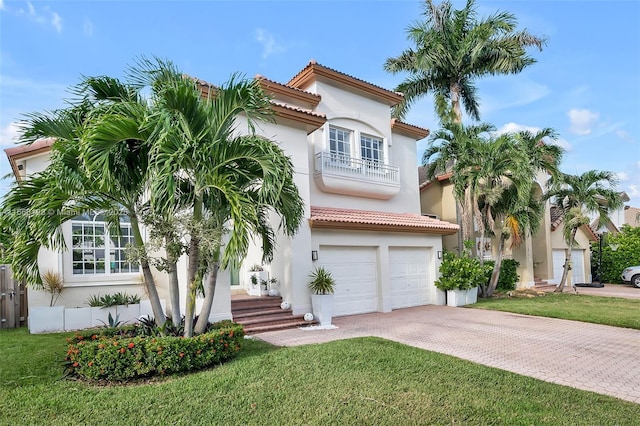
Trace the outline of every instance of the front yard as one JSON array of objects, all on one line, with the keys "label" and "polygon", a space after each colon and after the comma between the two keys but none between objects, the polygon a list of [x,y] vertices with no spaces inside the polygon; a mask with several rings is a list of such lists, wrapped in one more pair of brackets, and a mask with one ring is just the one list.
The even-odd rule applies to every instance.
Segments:
[{"label": "front yard", "polygon": [[277,348],[259,341],[246,340],[246,348],[235,360],[210,370],[183,376],[176,376],[146,384],[101,386],[60,379],[68,333],[45,335],[29,335],[26,329],[0,331],[0,424],[337,424],[573,424],[635,424],[640,415],[640,405],[597,394],[552,384],[447,356],[406,346],[377,338],[363,338],[291,348]]}]

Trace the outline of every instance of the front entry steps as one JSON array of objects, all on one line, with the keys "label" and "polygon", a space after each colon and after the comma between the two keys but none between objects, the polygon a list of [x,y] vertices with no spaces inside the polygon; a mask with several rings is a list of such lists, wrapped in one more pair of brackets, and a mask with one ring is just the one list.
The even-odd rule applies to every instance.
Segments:
[{"label": "front entry steps", "polygon": [[534,277],[534,289],[540,291],[551,292],[555,290],[556,286],[555,284],[550,284],[545,280],[543,280],[537,277]]},{"label": "front entry steps", "polygon": [[254,334],[264,332],[298,327],[303,326],[316,325],[318,321],[305,321],[302,315],[293,315],[291,309],[283,310],[280,306],[282,302],[282,298],[278,296],[261,296],[261,297],[242,295],[233,295],[231,299],[231,310],[234,321],[244,326],[246,334]]}]

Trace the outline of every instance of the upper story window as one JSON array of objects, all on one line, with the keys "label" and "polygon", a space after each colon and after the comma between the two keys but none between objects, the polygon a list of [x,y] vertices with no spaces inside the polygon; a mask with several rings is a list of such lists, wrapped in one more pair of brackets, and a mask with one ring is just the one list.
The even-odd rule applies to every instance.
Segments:
[{"label": "upper story window", "polygon": [[351,137],[352,133],[351,131],[335,127],[329,127],[329,150],[332,154],[336,154],[347,157],[347,158],[351,156]]},{"label": "upper story window", "polygon": [[360,138],[360,142],[361,156],[362,159],[374,162],[384,162],[383,144],[383,140],[375,137],[362,134]]},{"label": "upper story window", "polygon": [[102,214],[89,213],[78,216],[71,220],[72,236],[72,269],[74,275],[105,275],[135,273],[139,272],[139,264],[127,262],[125,251],[127,245],[134,242],[128,217],[121,216],[120,223],[121,235],[111,235],[106,222]]}]

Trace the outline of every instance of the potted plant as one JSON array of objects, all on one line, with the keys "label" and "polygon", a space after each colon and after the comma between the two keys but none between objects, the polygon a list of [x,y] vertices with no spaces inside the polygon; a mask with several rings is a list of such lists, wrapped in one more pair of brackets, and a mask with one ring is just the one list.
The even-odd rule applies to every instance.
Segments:
[{"label": "potted plant", "polygon": [[248,294],[252,296],[260,296],[268,294],[267,289],[263,289],[268,282],[269,278],[269,274],[261,265],[255,264],[250,267],[250,268],[247,274],[248,289],[247,290]]},{"label": "potted plant", "polygon": [[441,276],[435,282],[436,287],[447,292],[447,306],[462,306],[474,302],[477,298],[478,285],[485,280],[485,273],[479,260],[465,255],[459,257],[455,254],[450,252],[445,252],[440,269]]},{"label": "potted plant", "polygon": [[311,291],[312,306],[314,315],[318,320],[321,326],[327,326],[331,325],[333,308],[333,297],[335,289],[335,281],[330,272],[322,267],[318,267],[309,275],[310,281],[307,286]]}]

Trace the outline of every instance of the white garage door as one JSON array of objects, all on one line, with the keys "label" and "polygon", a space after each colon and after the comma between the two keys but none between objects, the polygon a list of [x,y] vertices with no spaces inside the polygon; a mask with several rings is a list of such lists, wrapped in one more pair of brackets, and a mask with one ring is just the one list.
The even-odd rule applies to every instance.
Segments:
[{"label": "white garage door", "polygon": [[377,258],[376,249],[372,247],[338,246],[320,246],[319,259],[319,264],[331,272],[336,282],[333,312],[335,316],[374,312],[378,310],[378,295]]},{"label": "white garage door", "polygon": [[585,283],[584,264],[584,250],[572,250],[572,268],[573,284],[580,283]]},{"label": "white garage door", "polygon": [[[572,263],[572,268],[571,272],[573,277],[572,282],[567,283],[568,285],[578,283],[585,283],[584,268],[584,250],[579,250],[573,250],[571,255]],[[557,285],[560,281],[562,276],[564,263],[565,263],[565,250],[553,250],[553,261],[554,281]]]},{"label": "white garage door", "polygon": [[415,306],[425,305],[430,303],[430,281],[428,264],[430,251],[426,248],[413,248],[393,247],[389,249],[389,260],[390,282],[392,297],[392,309],[404,308]]}]

